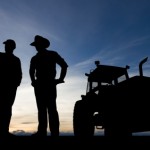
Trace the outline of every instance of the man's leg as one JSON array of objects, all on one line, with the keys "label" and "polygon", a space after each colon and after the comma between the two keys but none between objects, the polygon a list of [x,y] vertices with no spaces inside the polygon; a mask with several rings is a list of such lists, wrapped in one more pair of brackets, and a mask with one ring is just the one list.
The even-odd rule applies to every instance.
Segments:
[{"label": "man's leg", "polygon": [[49,127],[51,132],[51,136],[59,136],[59,123],[60,125],[59,121],[59,117],[56,104],[56,97],[51,97],[51,99],[49,101],[48,107],[49,121]]},{"label": "man's leg", "polygon": [[38,129],[37,134],[41,136],[46,136],[47,134],[47,112],[46,108],[45,97],[43,91],[44,93],[44,89],[42,89],[39,87],[35,87],[35,93],[36,101],[38,112]]},{"label": "man's leg", "polygon": [[2,104],[0,112],[0,133],[1,131],[2,135],[7,136],[11,135],[9,133],[9,127],[11,119],[12,113],[12,107],[14,103],[15,99],[16,93],[17,88],[13,87],[14,88],[9,87],[11,88],[6,88],[4,92],[3,90],[3,96],[1,97],[3,101]]}]

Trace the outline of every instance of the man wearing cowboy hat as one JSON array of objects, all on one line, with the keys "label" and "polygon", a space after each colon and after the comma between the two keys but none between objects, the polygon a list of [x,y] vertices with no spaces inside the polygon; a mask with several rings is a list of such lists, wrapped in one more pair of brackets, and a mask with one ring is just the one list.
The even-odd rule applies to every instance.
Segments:
[{"label": "man wearing cowboy hat", "polygon": [[[59,117],[56,104],[57,90],[56,85],[64,82],[64,79],[66,75],[68,65],[65,61],[56,51],[51,51],[46,49],[50,46],[50,44],[49,40],[39,35],[36,35],[34,41],[30,45],[35,47],[37,51],[37,54],[31,58],[30,67],[29,71],[31,80],[31,84],[34,88],[38,112],[38,131],[32,136],[46,136],[47,134],[47,125],[49,121],[49,127],[51,132],[51,136],[59,136]],[[56,67],[57,63],[60,66],[61,70],[59,79],[56,79]]]}]

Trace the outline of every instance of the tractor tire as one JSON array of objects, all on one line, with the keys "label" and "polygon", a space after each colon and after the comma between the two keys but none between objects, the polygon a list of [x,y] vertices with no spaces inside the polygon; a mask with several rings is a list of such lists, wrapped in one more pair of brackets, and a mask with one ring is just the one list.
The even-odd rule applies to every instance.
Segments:
[{"label": "tractor tire", "polygon": [[74,107],[73,118],[73,124],[74,136],[94,136],[94,132],[95,128],[94,124],[94,120],[92,112],[89,112],[89,108],[88,110],[89,107],[87,105],[85,101],[81,100],[80,100],[76,102]]}]

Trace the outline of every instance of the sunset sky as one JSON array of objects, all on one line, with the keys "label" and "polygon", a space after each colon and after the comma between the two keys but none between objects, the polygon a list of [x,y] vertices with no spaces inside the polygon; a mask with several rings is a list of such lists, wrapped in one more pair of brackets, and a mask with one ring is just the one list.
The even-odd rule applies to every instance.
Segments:
[{"label": "sunset sky", "polygon": [[[20,58],[22,66],[23,76],[21,84],[18,88],[15,102],[13,106],[13,113],[10,127],[10,131],[15,132],[35,132],[37,129],[37,111],[33,88],[30,81],[29,74],[29,66],[31,57],[35,55],[36,51],[34,47],[30,46],[30,43],[33,42],[35,35],[40,35],[49,39],[52,45],[47,49],[57,51],[66,61],[69,65],[65,83],[58,85],[58,91],[57,104],[60,120],[60,132],[71,133],[73,132],[73,111],[74,105],[77,100],[81,99],[81,95],[86,93],[86,85],[87,79],[84,74],[90,72],[90,70],[95,68],[94,61],[96,60],[100,60],[101,64],[123,66],[130,65],[129,76],[131,76],[139,74],[138,69],[138,65],[141,60],[146,57],[150,57],[150,0],[0,0],[0,51],[4,53],[4,46],[2,43],[7,39],[15,39],[17,47],[14,54]],[[144,66],[144,75],[150,76],[150,60]]]}]

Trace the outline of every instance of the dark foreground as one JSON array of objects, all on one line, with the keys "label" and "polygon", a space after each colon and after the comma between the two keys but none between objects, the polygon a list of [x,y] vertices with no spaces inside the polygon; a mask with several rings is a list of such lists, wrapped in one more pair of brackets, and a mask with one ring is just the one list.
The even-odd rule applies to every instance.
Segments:
[{"label": "dark foreground", "polygon": [[110,138],[102,136],[96,136],[88,138],[89,137],[82,137],[78,138],[73,136],[68,136],[52,137],[49,136],[49,137],[40,138],[27,136],[16,136],[18,137],[5,138],[1,138],[0,141],[0,149],[3,148],[3,149],[12,148],[21,149],[19,148],[27,149],[25,148],[29,149],[31,147],[38,148],[42,147],[42,149],[45,148],[62,148],[71,149],[75,148],[78,150],[77,148],[84,147],[88,147],[89,146],[96,149],[101,147],[110,148],[110,146],[119,146],[122,150],[123,146],[130,146],[128,145],[136,146],[140,146],[149,145],[150,147],[150,137],[130,137],[126,138],[122,137],[116,137]]}]

